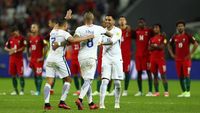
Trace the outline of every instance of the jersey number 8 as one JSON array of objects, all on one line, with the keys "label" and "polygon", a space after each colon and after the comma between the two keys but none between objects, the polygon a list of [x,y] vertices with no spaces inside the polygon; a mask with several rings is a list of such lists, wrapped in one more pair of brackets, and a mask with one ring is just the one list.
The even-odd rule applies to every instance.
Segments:
[{"label": "jersey number 8", "polygon": [[89,48],[93,46],[93,39],[89,39],[87,42],[87,47],[89,47]]}]

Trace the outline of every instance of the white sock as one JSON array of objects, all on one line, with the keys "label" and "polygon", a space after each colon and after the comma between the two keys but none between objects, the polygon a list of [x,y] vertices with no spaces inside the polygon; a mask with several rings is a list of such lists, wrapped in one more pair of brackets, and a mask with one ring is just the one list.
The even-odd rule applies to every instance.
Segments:
[{"label": "white sock", "polygon": [[50,84],[46,83],[44,87],[44,97],[45,103],[49,103],[50,98],[50,94],[51,86]]},{"label": "white sock", "polygon": [[120,103],[120,99],[121,89],[121,81],[119,80],[114,80],[115,90],[115,103]]},{"label": "white sock", "polygon": [[92,94],[92,90],[91,86],[90,86],[87,93],[88,101],[89,105],[92,101],[93,102]]},{"label": "white sock", "polygon": [[105,95],[106,97],[107,86],[109,82],[109,80],[105,79],[103,79],[100,87],[100,105],[104,105]]},{"label": "white sock", "polygon": [[63,101],[65,101],[67,97],[67,95],[69,91],[70,87],[70,83],[69,82],[65,82],[63,86],[62,93],[60,100]]},{"label": "white sock", "polygon": [[83,99],[91,86],[91,80],[84,80],[84,84],[82,85],[79,97],[81,99]]}]

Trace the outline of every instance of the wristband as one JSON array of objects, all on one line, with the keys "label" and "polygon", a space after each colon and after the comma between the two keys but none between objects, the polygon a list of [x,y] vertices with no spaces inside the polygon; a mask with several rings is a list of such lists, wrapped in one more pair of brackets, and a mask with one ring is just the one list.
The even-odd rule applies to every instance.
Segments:
[{"label": "wristband", "polygon": [[58,42],[58,46],[61,46],[61,42]]}]

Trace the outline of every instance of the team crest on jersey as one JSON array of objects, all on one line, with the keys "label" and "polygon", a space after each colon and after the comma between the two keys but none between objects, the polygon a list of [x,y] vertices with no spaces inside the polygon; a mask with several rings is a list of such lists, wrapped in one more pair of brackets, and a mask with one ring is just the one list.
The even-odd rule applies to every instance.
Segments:
[{"label": "team crest on jersey", "polygon": [[128,32],[126,32],[126,37],[128,37]]},{"label": "team crest on jersey", "polygon": [[185,42],[185,40],[187,39],[183,38],[183,42]]},{"label": "team crest on jersey", "polygon": [[148,32],[146,30],[145,33],[146,37],[148,34]]},{"label": "team crest on jersey", "polygon": [[18,41],[18,45],[20,42],[21,41]]}]

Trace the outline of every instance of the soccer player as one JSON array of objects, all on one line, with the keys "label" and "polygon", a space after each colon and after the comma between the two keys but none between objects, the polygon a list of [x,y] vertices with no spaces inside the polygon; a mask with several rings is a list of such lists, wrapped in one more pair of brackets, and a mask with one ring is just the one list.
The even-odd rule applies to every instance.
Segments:
[{"label": "soccer player", "polygon": [[121,85],[121,81],[119,81],[123,79],[123,68],[122,63],[121,46],[120,48],[121,42],[122,32],[120,28],[114,26],[115,22],[115,21],[112,16],[106,16],[105,20],[107,25],[107,30],[113,34],[113,37],[110,37],[112,38],[107,41],[109,42],[105,42],[101,43],[104,45],[103,48],[102,67],[102,82],[100,88],[100,107],[101,109],[105,109],[105,104],[104,104],[106,93],[107,86],[109,82],[110,78],[114,80],[115,92],[115,104],[114,108],[120,108],[120,101]]},{"label": "soccer player", "polygon": [[[65,52],[65,47],[62,46],[60,47],[57,46],[61,44],[60,43],[66,40],[72,43],[78,42],[90,39],[94,37],[93,35],[88,35],[84,37],[78,38],[74,38],[67,32],[66,32],[68,25],[66,21],[62,19],[61,19],[56,23],[58,23],[58,27],[57,28],[52,30],[50,34],[50,49],[47,58],[46,73],[46,77],[47,81],[44,87],[44,100],[45,102],[44,109],[48,110],[52,109],[52,108],[49,101],[50,99],[50,93],[51,85],[53,82],[56,73],[57,74],[58,74],[60,78],[64,80],[63,88],[62,91],[62,95],[60,99],[60,102],[58,106],[60,108],[66,109],[70,109],[70,107],[69,106],[65,104],[65,100],[69,91],[70,87],[71,78],[70,77],[70,73],[71,75],[69,68],[67,64],[64,56]],[[54,42],[58,42],[58,45],[54,45]]]},{"label": "soccer player", "polygon": [[[171,56],[171,57],[175,59],[177,74],[180,80],[181,90],[182,88],[182,94],[178,95],[178,97],[189,97],[191,96],[190,91],[190,79],[191,61],[191,56],[195,51],[198,46],[198,44],[194,37],[193,37],[185,31],[185,22],[183,21],[178,21],[176,24],[177,33],[174,35],[172,37],[169,42],[168,47],[169,52]],[[175,54],[172,49],[172,44],[176,45],[175,46]],[[190,44],[193,44],[193,47],[190,51]]]},{"label": "soccer player", "polygon": [[152,30],[146,26],[146,24],[145,19],[141,18],[138,21],[138,27],[134,32],[134,36],[136,43],[136,50],[135,61],[137,73],[137,80],[139,92],[134,95],[137,96],[141,96],[143,95],[142,88],[142,75],[143,71],[146,71],[148,76],[148,82],[149,92],[145,95],[148,96],[152,96],[152,76],[150,71],[149,60],[150,60],[149,56],[150,56],[148,48],[149,41],[152,36]]},{"label": "soccer player", "polygon": [[39,25],[37,24],[32,24],[31,27],[31,35],[28,40],[28,54],[29,52],[28,56],[30,61],[30,65],[29,65],[32,69],[34,73],[34,77],[36,89],[36,92],[32,92],[32,95],[36,95],[36,96],[40,95],[42,82],[42,75],[44,59],[45,55],[46,54],[43,54],[47,52],[45,46],[47,42],[44,39],[40,34],[39,36]]},{"label": "soccer player", "polygon": [[122,54],[123,64],[123,71],[125,75],[124,88],[124,92],[123,90],[122,96],[127,96],[128,94],[127,92],[129,84],[130,79],[130,75],[129,73],[130,69],[131,53],[131,44],[132,34],[130,26],[127,25],[127,21],[125,17],[121,16],[123,17],[120,17],[118,22],[119,24],[119,26],[122,31],[121,47]]},{"label": "soccer player", "polygon": [[168,89],[168,84],[166,76],[166,65],[164,51],[165,47],[167,43],[167,41],[165,37],[161,32],[161,25],[159,24],[154,24],[153,29],[154,35],[150,40],[149,45],[149,49],[151,53],[150,58],[150,70],[154,77],[154,81],[155,93],[154,92],[153,96],[160,96],[159,90],[158,71],[160,72],[162,81],[163,82],[164,90],[164,96],[167,97],[169,96]]},{"label": "soccer player", "polygon": [[[9,39],[6,43],[5,48],[5,50],[9,52],[10,57],[9,58],[9,73],[12,77],[12,81],[14,89],[14,91],[10,94],[13,95],[24,95],[24,89],[25,83],[23,75],[23,53],[25,46],[25,41],[23,37],[21,36],[17,27],[13,27],[11,30],[11,35]],[[21,89],[19,94],[19,92],[17,86],[18,85],[17,78],[17,74],[20,79],[20,83]]]}]

